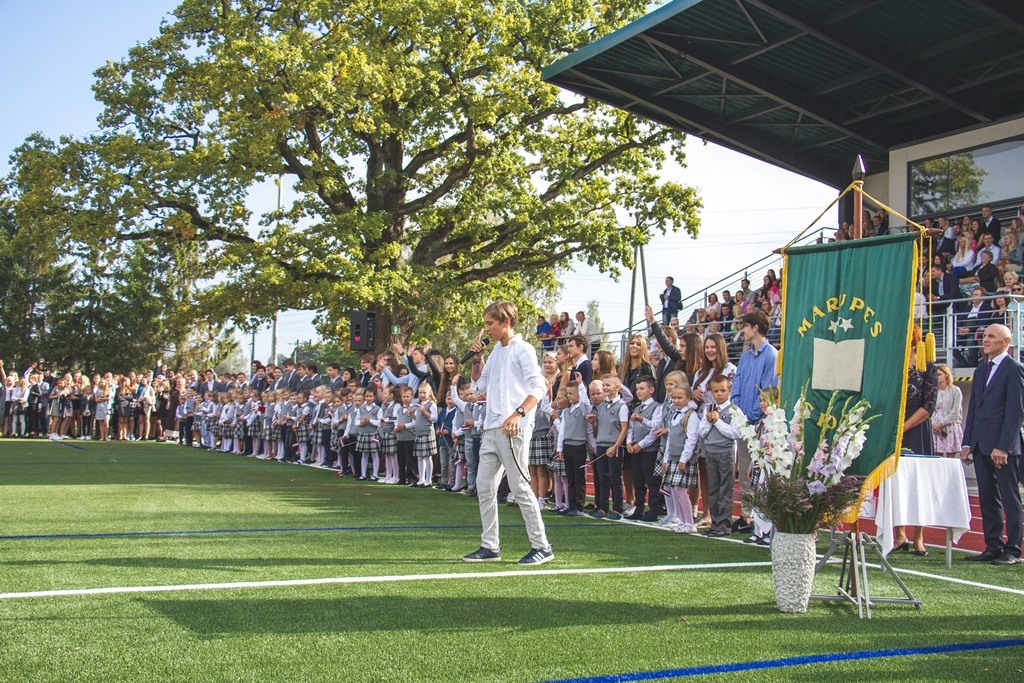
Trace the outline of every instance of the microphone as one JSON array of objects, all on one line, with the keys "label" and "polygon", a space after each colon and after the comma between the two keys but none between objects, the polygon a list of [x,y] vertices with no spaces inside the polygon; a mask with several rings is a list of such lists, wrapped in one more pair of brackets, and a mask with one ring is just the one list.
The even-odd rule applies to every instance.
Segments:
[{"label": "microphone", "polygon": [[[475,354],[473,351],[469,351],[460,359],[460,364],[464,364],[468,362]],[[482,338],[481,343],[482,347],[486,347],[489,342],[489,338]]]}]

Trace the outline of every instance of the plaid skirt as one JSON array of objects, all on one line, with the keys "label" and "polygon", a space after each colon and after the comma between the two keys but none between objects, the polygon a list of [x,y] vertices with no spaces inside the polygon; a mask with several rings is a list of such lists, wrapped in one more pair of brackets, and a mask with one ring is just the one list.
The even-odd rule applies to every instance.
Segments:
[{"label": "plaid skirt", "polygon": [[331,428],[321,428],[313,430],[311,441],[312,444],[318,446],[329,443],[330,440]]},{"label": "plaid skirt", "polygon": [[282,436],[282,426],[272,423],[269,428],[267,432],[267,439],[271,441],[280,441]]},{"label": "plaid skirt", "polygon": [[379,453],[379,444],[375,433],[361,433],[356,435],[356,448],[357,452],[363,455],[370,455]]},{"label": "plaid skirt", "polygon": [[437,452],[436,433],[432,430],[425,436],[415,438],[413,454],[416,458],[433,457]]},{"label": "plaid skirt", "polygon": [[554,446],[553,439],[546,431],[540,434],[535,433],[531,439],[529,451],[529,466],[547,466],[554,452]]},{"label": "plaid skirt", "polygon": [[397,438],[394,431],[385,430],[380,434],[379,443],[380,452],[384,455],[397,455]]},{"label": "plaid skirt", "polygon": [[262,438],[263,434],[264,427],[263,420],[256,418],[248,428],[249,436],[256,439]]},{"label": "plaid skirt", "polygon": [[236,420],[234,431],[234,438],[240,440],[245,439],[246,435],[246,422],[242,419]]},{"label": "plaid skirt", "polygon": [[553,454],[546,463],[545,463],[554,476],[563,477],[567,476],[566,466],[564,460],[558,460],[554,459]]},{"label": "plaid skirt", "polygon": [[305,422],[300,424],[296,424],[295,428],[295,438],[297,443],[305,443],[309,441],[310,433],[309,427]]},{"label": "plaid skirt", "polygon": [[698,467],[695,457],[687,464],[685,472],[681,472],[677,464],[668,462],[668,472],[665,478],[665,486],[688,488],[696,488],[698,485]]}]

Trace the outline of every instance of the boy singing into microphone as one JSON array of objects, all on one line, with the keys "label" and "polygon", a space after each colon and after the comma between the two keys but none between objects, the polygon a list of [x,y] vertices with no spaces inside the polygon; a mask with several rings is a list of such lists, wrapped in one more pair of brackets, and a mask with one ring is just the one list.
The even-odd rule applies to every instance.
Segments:
[{"label": "boy singing into microphone", "polygon": [[476,483],[483,530],[481,548],[463,558],[467,562],[501,561],[497,509],[497,489],[503,467],[507,474],[510,488],[518,503],[532,548],[518,563],[525,565],[540,565],[555,558],[547,539],[538,503],[530,488],[528,476],[529,448],[533,430],[535,409],[546,390],[546,383],[536,359],[534,349],[513,331],[519,317],[516,306],[508,301],[498,301],[487,306],[483,314],[484,328],[470,349],[476,355],[482,351],[481,337],[484,332],[495,343],[486,363],[474,361],[472,373],[474,390],[487,394],[487,401]]}]

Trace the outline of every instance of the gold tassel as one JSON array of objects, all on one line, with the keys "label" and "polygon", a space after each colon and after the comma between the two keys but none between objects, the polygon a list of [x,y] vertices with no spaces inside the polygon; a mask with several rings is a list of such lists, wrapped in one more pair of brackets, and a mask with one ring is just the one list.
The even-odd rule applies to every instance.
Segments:
[{"label": "gold tassel", "polygon": [[936,342],[935,335],[930,331],[925,337],[926,358],[927,362],[936,363]]},{"label": "gold tassel", "polygon": [[920,343],[915,352],[915,366],[918,372],[926,372],[926,353],[925,349],[922,349]]}]

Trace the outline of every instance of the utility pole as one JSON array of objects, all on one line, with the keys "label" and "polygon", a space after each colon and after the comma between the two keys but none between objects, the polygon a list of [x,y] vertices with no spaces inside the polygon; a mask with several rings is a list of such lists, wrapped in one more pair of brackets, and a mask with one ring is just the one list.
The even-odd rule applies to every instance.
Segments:
[{"label": "utility pole", "polygon": [[[271,355],[270,362],[277,364],[277,344],[278,322],[278,312],[275,312],[271,329]],[[277,196],[278,228],[280,225],[280,215],[282,196],[282,180],[280,175],[275,180],[277,187]]]}]

